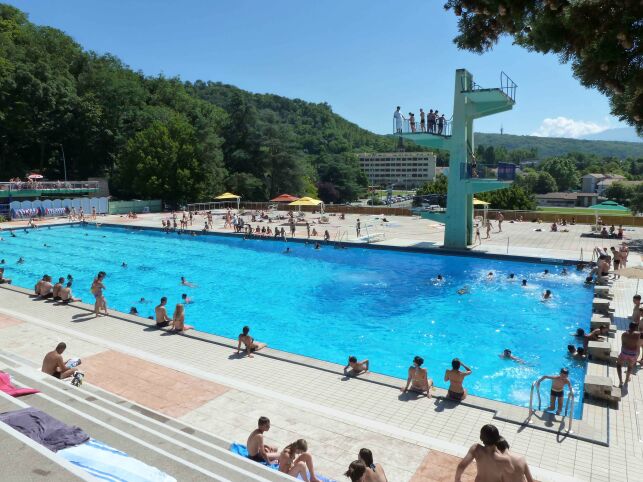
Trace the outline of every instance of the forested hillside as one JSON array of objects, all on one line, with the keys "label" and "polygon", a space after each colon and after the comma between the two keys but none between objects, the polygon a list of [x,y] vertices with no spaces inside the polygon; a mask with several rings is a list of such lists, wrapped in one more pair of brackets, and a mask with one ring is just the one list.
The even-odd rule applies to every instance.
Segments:
[{"label": "forested hillside", "polygon": [[570,153],[592,154],[601,157],[612,157],[622,159],[643,157],[643,143],[608,141],[599,141],[564,138],[525,136],[503,134],[475,133],[475,145],[491,146],[495,148],[502,147],[508,150],[520,149],[527,150],[536,149],[538,159],[542,160],[549,157],[562,155]]}]

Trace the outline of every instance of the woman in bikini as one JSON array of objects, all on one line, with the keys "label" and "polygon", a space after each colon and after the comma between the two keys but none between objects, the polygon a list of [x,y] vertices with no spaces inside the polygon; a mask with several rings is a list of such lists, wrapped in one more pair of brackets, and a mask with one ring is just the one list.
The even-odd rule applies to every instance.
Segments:
[{"label": "woman in bikini", "polygon": [[359,460],[363,462],[366,466],[366,470],[364,476],[364,482],[388,482],[388,480],[381,465],[373,463],[373,456],[371,450],[365,448],[361,448],[358,455]]},{"label": "woman in bikini", "polygon": [[427,398],[431,398],[430,391],[433,385],[433,381],[428,378],[428,373],[426,369],[421,367],[424,361],[422,357],[416,356],[413,361],[413,365],[408,370],[408,376],[406,386],[402,390],[403,394],[409,390],[409,386],[412,391],[421,393],[426,393]]},{"label": "woman in bikini", "polygon": [[246,348],[246,353],[249,357],[253,357],[252,352],[260,350],[268,345],[265,343],[256,343],[252,337],[248,334],[250,329],[248,326],[244,326],[241,333],[238,337],[238,344],[237,353],[241,353],[241,346],[243,342]]},{"label": "woman in bikini", "polygon": [[101,271],[97,275],[92,284],[90,291],[95,297],[95,303],[94,307],[95,317],[98,317],[101,309],[103,309],[105,315],[107,315],[106,300],[103,295],[103,291],[105,287],[103,283],[103,279],[107,276],[105,272]]},{"label": "woman in bikini", "polygon": [[190,325],[185,325],[184,322],[185,317],[184,308],[184,304],[177,304],[174,311],[172,323],[170,327],[170,331],[183,332],[194,328]]},{"label": "woman in bikini", "polygon": [[[308,447],[305,439],[299,439],[284,448],[279,457],[279,471],[290,475],[296,478],[300,475],[305,482],[321,482],[315,475],[312,457],[307,451]],[[310,478],[308,476],[309,472]]]}]

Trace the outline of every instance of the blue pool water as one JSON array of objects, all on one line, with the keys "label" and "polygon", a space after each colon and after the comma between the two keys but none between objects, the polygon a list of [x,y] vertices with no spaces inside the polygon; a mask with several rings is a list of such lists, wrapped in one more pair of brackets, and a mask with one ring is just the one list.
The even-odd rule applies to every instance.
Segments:
[{"label": "blue pool water", "polygon": [[[31,288],[44,272],[54,277],[74,275],[74,294],[93,303],[89,288],[96,271],[105,270],[107,306],[126,312],[135,305],[142,316],[150,316],[161,295],[167,296],[170,314],[185,292],[195,301],[186,307],[186,322],[203,331],[235,339],[244,324],[251,325],[251,335],[275,348],[344,365],[349,354],[371,359],[371,370],[403,379],[414,355],[422,356],[432,378],[442,388],[444,372],[453,357],[458,357],[474,370],[465,383],[471,394],[524,406],[528,404],[530,383],[540,375],[557,373],[563,365],[569,368],[575,391],[581,395],[585,366],[566,357],[566,345],[579,342],[569,335],[578,327],[589,328],[592,292],[583,286],[583,274],[571,269],[569,276],[542,276],[544,268],[558,274],[557,266],[476,258],[363,249],[335,249],[325,245],[320,251],[304,244],[210,236],[190,236],[120,228],[65,226],[28,232],[17,230],[15,239],[2,232],[0,258],[6,259],[6,276],[13,278],[15,284]],[[504,348],[509,348],[527,364],[519,364],[498,358]],[[549,302],[540,302],[542,290],[551,288],[555,298]],[[189,288],[179,285],[182,275],[199,287]],[[431,281],[439,272],[447,279],[440,285]],[[459,295],[456,290],[468,286],[469,294]],[[492,282],[485,278],[489,271],[496,273]],[[528,279],[528,288],[520,287],[521,278]],[[516,273],[516,281],[508,281],[508,273]],[[286,245],[291,248],[292,254],[282,254]],[[21,255],[27,263],[15,264]],[[576,415],[581,413],[581,403],[577,403]]]}]

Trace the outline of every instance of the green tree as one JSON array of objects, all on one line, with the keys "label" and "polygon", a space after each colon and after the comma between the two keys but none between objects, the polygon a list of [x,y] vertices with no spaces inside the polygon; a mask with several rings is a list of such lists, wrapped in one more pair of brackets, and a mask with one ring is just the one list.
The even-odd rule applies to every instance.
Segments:
[{"label": "green tree", "polygon": [[434,180],[426,183],[417,190],[416,193],[418,196],[430,194],[446,194],[448,185],[448,178],[443,174],[437,174]]},{"label": "green tree", "polygon": [[596,88],[609,98],[613,114],[633,125],[643,134],[643,76],[641,69],[643,26],[641,22],[643,11],[639,0],[609,0],[583,1],[561,0],[446,0],[445,9],[451,9],[459,18],[458,23],[459,35],[454,39],[458,47],[480,53],[491,49],[502,35],[512,36],[515,43],[531,51],[558,54],[561,62],[571,62],[574,75],[587,88]]},{"label": "green tree", "polygon": [[541,171],[549,173],[555,181],[559,190],[564,191],[572,190],[577,188],[579,184],[579,174],[573,161],[569,156],[565,157],[556,157],[548,159],[540,164],[539,168]]},{"label": "green tree", "polygon": [[633,212],[638,214],[643,213],[643,185],[638,185],[632,194],[629,207]]},{"label": "green tree", "polygon": [[544,194],[552,192],[556,192],[558,189],[556,181],[550,173],[543,171],[537,174],[537,179],[533,188],[533,192],[537,194]]},{"label": "green tree", "polygon": [[536,202],[534,196],[518,186],[512,185],[511,187],[500,190],[476,194],[476,197],[487,202],[489,202],[492,209],[513,210],[532,210],[536,209]]},{"label": "green tree", "polygon": [[164,122],[156,121],[148,128],[134,135],[127,143],[124,151],[118,162],[115,177],[115,187],[122,195],[150,199],[160,198],[172,202],[179,203],[209,199],[223,188],[220,176],[223,172],[218,159],[209,152],[204,152],[198,144],[196,131],[185,119],[177,114]]},{"label": "green tree", "polygon": [[630,200],[635,194],[635,189],[620,182],[613,182],[604,192],[604,196],[619,203],[627,206],[630,204]]}]

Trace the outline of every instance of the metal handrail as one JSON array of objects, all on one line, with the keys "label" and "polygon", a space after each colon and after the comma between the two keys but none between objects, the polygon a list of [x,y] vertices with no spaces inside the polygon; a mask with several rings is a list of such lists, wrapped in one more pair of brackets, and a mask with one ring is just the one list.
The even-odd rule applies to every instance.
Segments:
[{"label": "metal handrail", "polygon": [[500,79],[501,81],[501,89],[511,100],[515,102],[515,97],[517,88],[517,84],[503,71],[501,71]]},{"label": "metal handrail", "polygon": [[[563,419],[569,416],[569,425],[566,432],[570,432],[572,428],[575,399],[573,388],[570,387],[569,393],[563,413]],[[540,386],[541,382],[547,378],[546,376],[542,376],[537,380],[532,383],[530,392],[529,411],[528,420],[536,411],[533,407],[533,398],[534,390],[535,388],[538,398],[538,411],[541,411],[541,405]]]},{"label": "metal handrail", "polygon": [[441,129],[436,118],[435,125],[430,126],[428,120],[426,120],[424,130],[422,130],[421,122],[418,117],[412,125],[409,119],[403,119],[401,130],[397,130],[396,122],[394,118],[392,132],[395,134],[431,134],[443,137],[450,137],[452,133],[452,117],[449,119],[444,118]]}]

